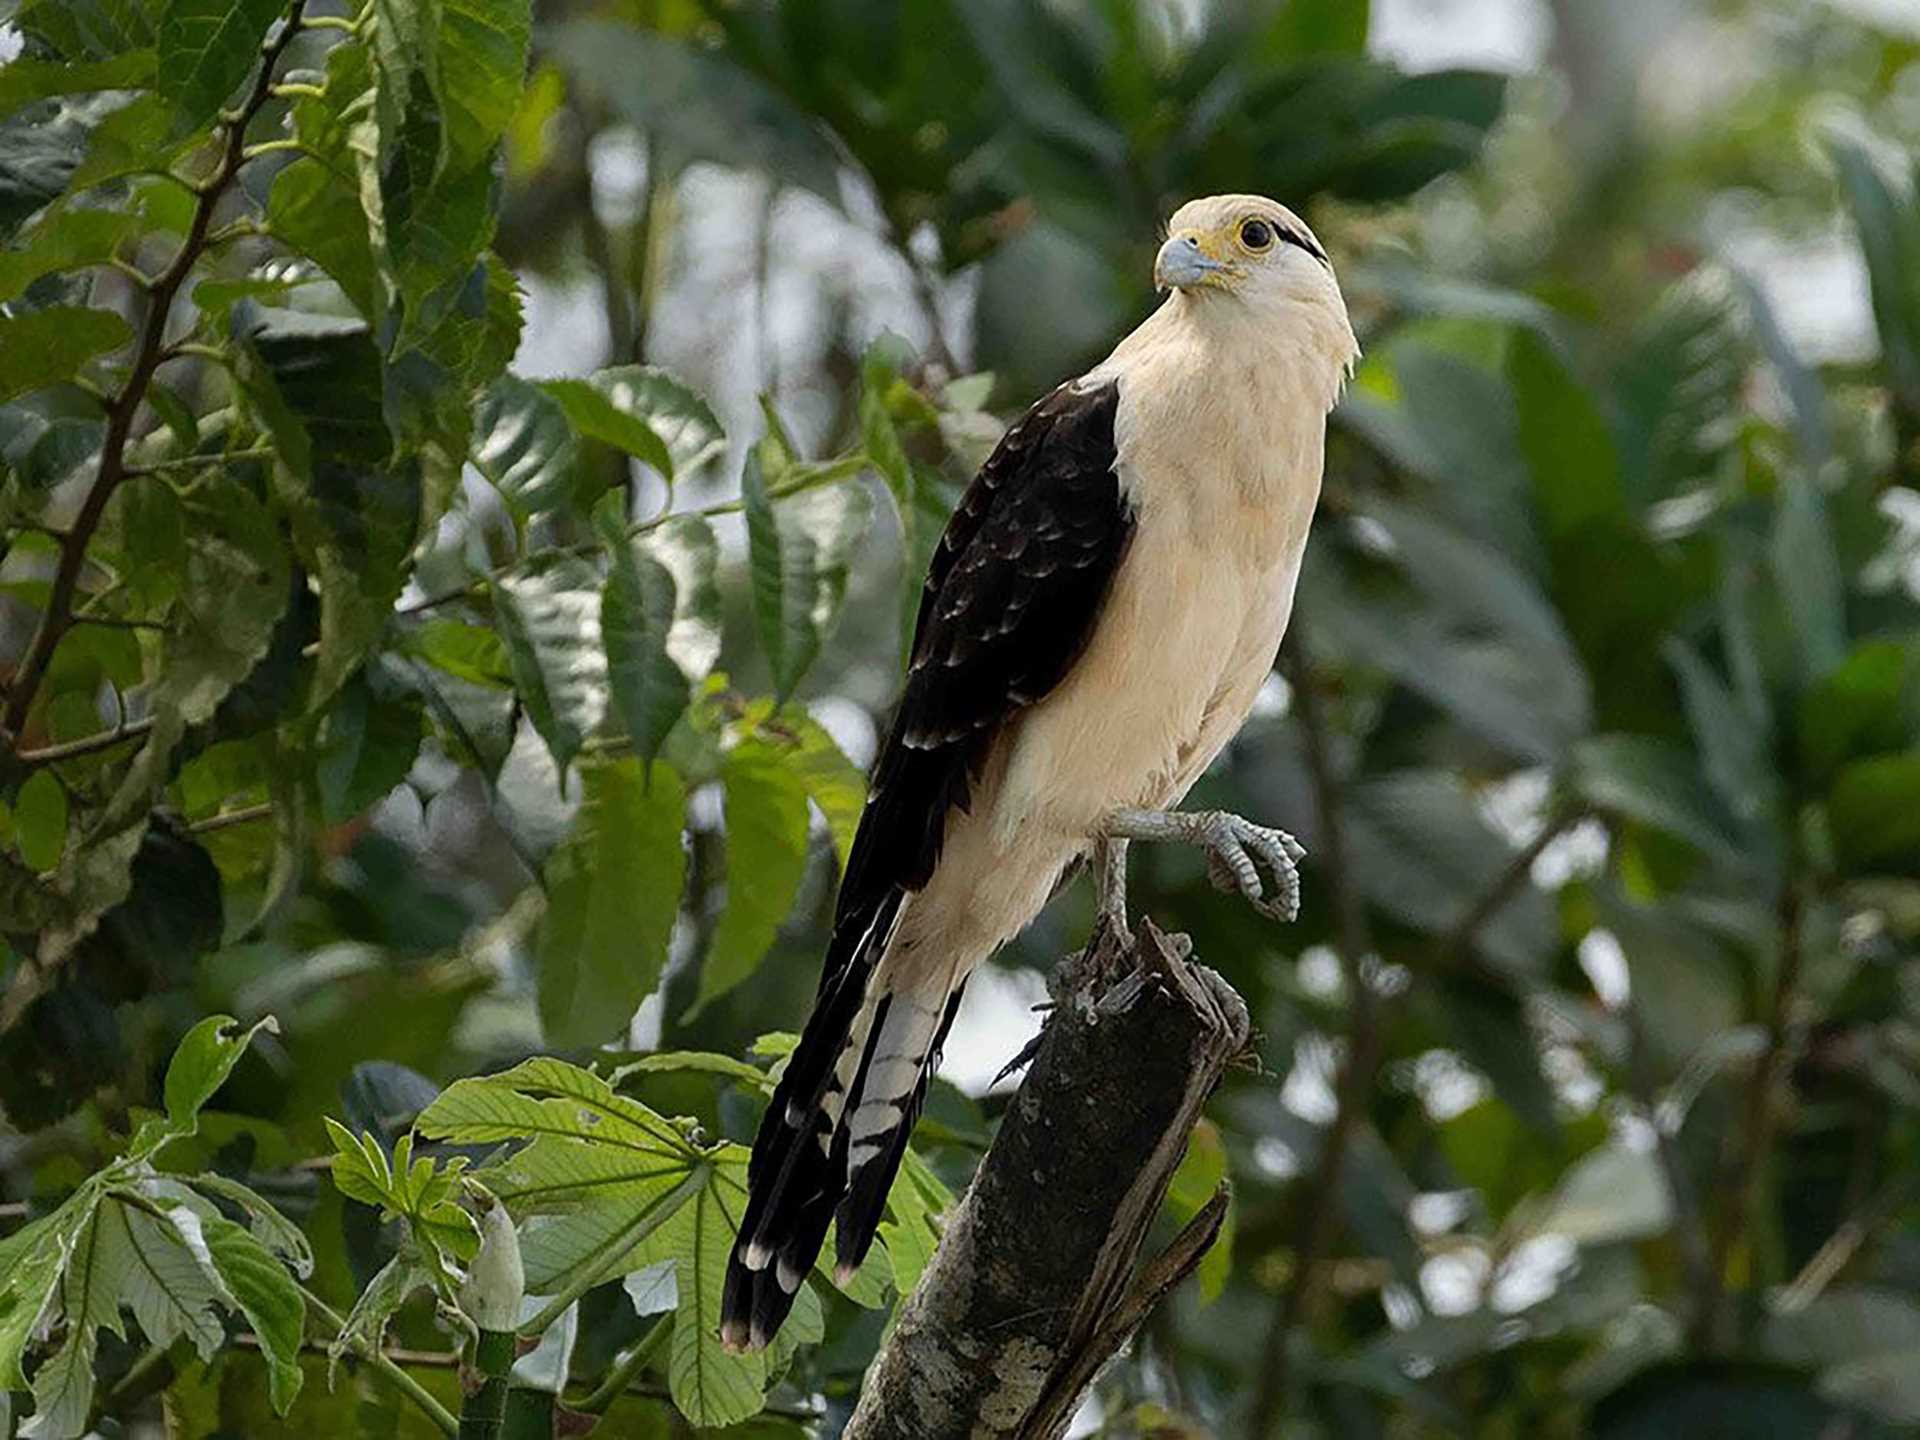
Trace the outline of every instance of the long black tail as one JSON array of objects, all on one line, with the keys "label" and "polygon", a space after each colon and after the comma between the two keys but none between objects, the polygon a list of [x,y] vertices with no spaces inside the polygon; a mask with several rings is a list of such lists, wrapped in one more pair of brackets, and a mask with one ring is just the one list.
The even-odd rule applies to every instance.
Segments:
[{"label": "long black tail", "polygon": [[961,984],[873,982],[908,895],[896,888],[867,915],[845,917],[835,931],[815,1009],[776,1089],[755,1140],[749,1167],[749,1200],[728,1269],[722,1299],[721,1338],[731,1348],[757,1349],[769,1343],[789,1313],[797,1290],[819,1255],[829,1225],[838,1217],[836,1262],[843,1275],[857,1268],[869,1249],[959,1001]]}]

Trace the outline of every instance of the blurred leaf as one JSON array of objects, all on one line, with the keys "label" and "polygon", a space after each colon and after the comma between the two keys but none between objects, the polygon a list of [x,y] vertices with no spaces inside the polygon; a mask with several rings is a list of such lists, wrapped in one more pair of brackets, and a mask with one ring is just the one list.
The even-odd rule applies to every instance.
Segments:
[{"label": "blurred leaf", "polygon": [[1868,866],[1920,855],[1920,750],[1903,754],[1879,756],[1847,764],[1838,772],[1828,796],[1828,818],[1835,845],[1845,863]]},{"label": "blurred leaf", "polygon": [[1647,1238],[1665,1233],[1673,1218],[1672,1200],[1658,1160],[1652,1150],[1608,1143],[1582,1157],[1566,1172],[1548,1205],[1533,1225],[1535,1233],[1562,1234],[1582,1245],[1599,1245]]},{"label": "blurred leaf", "polygon": [[[1349,823],[1351,860],[1358,881],[1374,902],[1404,922],[1435,934],[1449,934],[1512,861],[1513,848],[1489,827],[1459,775],[1439,770],[1417,770],[1370,777],[1350,791]],[[1555,933],[1550,911],[1540,891],[1525,887],[1478,928],[1473,944],[1502,965],[1522,972],[1542,965]]]},{"label": "blurred leaf", "polygon": [[[359,196],[353,181],[318,160],[302,156],[276,174],[267,205],[267,224],[276,238],[313,261],[333,278],[364,319],[375,321],[382,313],[374,258],[365,225],[337,223],[340,215],[358,208]],[[338,54],[358,47],[340,46],[333,53]]]},{"label": "blurred leaf", "polygon": [[1689,922],[1676,907],[1631,904],[1600,891],[1598,918],[1617,939],[1629,971],[1632,1005],[1647,1042],[1657,1077],[1677,1076],[1705,1047],[1716,1043],[1743,1018],[1736,965],[1719,942],[1701,928]]},{"label": "blurred leaf", "polygon": [[771,496],[757,456],[749,456],[743,478],[754,611],[780,698],[788,696],[817,656],[838,617],[845,596],[852,554],[868,528],[872,510],[865,490],[846,482],[781,499]]},{"label": "blurred leaf", "polygon": [[[0,254],[0,302],[12,301],[24,293],[32,282],[45,275],[101,264],[115,255],[139,221],[129,212],[55,206],[44,212],[25,236],[15,238],[14,247]],[[11,74],[11,67],[0,74]]]},{"label": "blurred leaf", "polygon": [[1498,1097],[1539,1136],[1556,1143],[1560,1136],[1557,1099],[1543,1070],[1540,1052],[1519,997],[1470,974],[1441,976],[1437,998],[1446,1027],[1467,1061],[1486,1075]]},{"label": "blurred leaf", "polygon": [[[608,21],[576,19],[558,27],[551,38],[551,52],[584,93],[647,133],[660,136],[677,156],[760,172],[806,189],[838,207],[838,154],[816,121],[724,55],[710,53],[666,35]],[[631,83],[635,74],[649,77],[644,87]]]},{"label": "blurred leaf", "polygon": [[1728,811],[1747,828],[1752,843],[1762,844],[1771,838],[1771,826],[1777,819],[1780,802],[1778,782],[1772,767],[1770,738],[1759,731],[1734,700],[1722,678],[1686,642],[1670,637],[1662,650],[1678,676],[1682,696],[1707,779]]},{"label": "blurred leaf", "polygon": [[133,338],[125,320],[111,311],[62,305],[16,315],[0,315],[0,402],[72,380],[81,373],[87,361],[103,353],[119,349]]},{"label": "blurred leaf", "polygon": [[155,51],[150,46],[128,49],[104,59],[68,62],[49,60],[18,54],[0,69],[0,116],[6,116],[34,101],[62,95],[141,88],[152,82],[157,61]]},{"label": "blurred leaf", "polygon": [[1843,661],[1846,645],[1843,583],[1825,503],[1810,474],[1786,477],[1775,511],[1769,558],[1783,600],[1785,613],[1798,647],[1804,683],[1818,682]]},{"label": "blurred leaf", "polygon": [[1528,330],[1515,331],[1510,342],[1507,375],[1518,410],[1520,444],[1532,469],[1535,499],[1548,535],[1563,536],[1594,520],[1620,513],[1624,507],[1619,464],[1613,439],[1593,398],[1569,373],[1551,344]]},{"label": "blurred leaf", "polygon": [[183,128],[190,129],[211,120],[260,60],[261,40],[283,8],[282,0],[167,0],[159,25],[156,89],[179,108]]},{"label": "blurred leaf", "polygon": [[59,863],[67,844],[69,812],[67,793],[51,770],[42,769],[31,776],[21,788],[13,804],[14,843],[26,865],[32,870],[42,872],[53,870]]},{"label": "blurred leaf", "polygon": [[1856,647],[1838,668],[1802,695],[1798,710],[1800,752],[1808,768],[1818,775],[1828,774],[1845,759],[1867,753],[1899,749],[1908,734],[1919,728],[1908,716],[1920,717],[1920,653],[1908,646],[1873,640]]},{"label": "blurred leaf", "polygon": [[[1180,1163],[1169,1182],[1164,1204],[1175,1224],[1185,1226],[1227,1181],[1227,1152],[1219,1128],[1203,1116],[1195,1125]],[[1202,1306],[1209,1305],[1219,1298],[1231,1274],[1234,1214],[1231,1202],[1219,1234],[1201,1261],[1197,1273]],[[902,1283],[901,1294],[910,1294],[911,1286]]]},{"label": "blurred leaf", "polygon": [[492,592],[497,632],[505,644],[517,690],[529,718],[546,743],[563,777],[588,735],[598,728],[606,707],[606,658],[601,643],[600,600],[593,572],[583,564],[560,560],[497,581]]},{"label": "blurred leaf", "polygon": [[[278,1034],[279,1024],[269,1016],[242,1030],[231,1016],[215,1015],[201,1021],[191,1029],[176,1048],[165,1078],[166,1120],[144,1130],[149,1137],[188,1135],[197,1127],[200,1110],[222,1086],[254,1038],[262,1029]],[[129,1152],[143,1159],[154,1151],[137,1135]]]},{"label": "blurred leaf", "polygon": [[1578,792],[1598,809],[1617,813],[1680,837],[1723,863],[1743,867],[1748,859],[1736,836],[1734,824],[1707,785],[1691,754],[1670,742],[1640,735],[1599,735],[1580,742],[1574,749],[1571,777]]},{"label": "blurred leaf", "polygon": [[686,799],[680,778],[669,765],[657,762],[645,773],[637,760],[625,759],[583,769],[584,799],[573,836],[551,857],[546,870],[548,906],[538,937],[540,1014],[545,1037],[553,1046],[600,1044],[622,1031],[641,1002],[658,984],[680,903],[686,863],[682,843]]},{"label": "blurred leaf", "polygon": [[423,737],[423,717],[417,700],[400,695],[391,684],[376,685],[363,673],[349,680],[321,718],[315,734],[314,766],[323,824],[339,824],[363,814],[405,780],[420,750]]},{"label": "blurred leaf", "polygon": [[1908,415],[1920,415],[1920,278],[1920,201],[1910,194],[1896,195],[1867,151],[1851,141],[1831,136],[1828,141],[1846,202],[1852,211],[1868,273],[1875,321],[1891,387]]},{"label": "blurred leaf", "polygon": [[1262,40],[1266,58],[1277,61],[1316,55],[1360,55],[1364,50],[1368,31],[1370,0],[1282,0],[1278,15],[1266,23]]},{"label": "blurred leaf", "polygon": [[513,679],[507,648],[498,633],[489,628],[435,617],[407,635],[406,650],[446,673],[474,684],[500,689],[511,688]]},{"label": "blurred leaf", "polygon": [[519,106],[530,51],[531,5],[528,0],[442,0],[437,7],[437,75],[445,117],[448,172],[456,174],[487,165]]},{"label": "blurred leaf", "polygon": [[1724,1440],[1876,1440],[1887,1433],[1882,1427],[1816,1395],[1800,1372],[1755,1363],[1698,1361],[1658,1365],[1644,1371],[1600,1401],[1593,1411],[1590,1433],[1596,1440],[1664,1440],[1679,1433]]},{"label": "blurred leaf", "polygon": [[1744,332],[1746,309],[1728,273],[1716,266],[1702,265],[1669,289],[1636,328],[1632,347],[1616,371],[1615,390],[1618,399],[1621,479],[1640,507],[1665,499],[1712,479],[1719,457],[1735,442],[1750,351]]},{"label": "blurred leaf", "polygon": [[726,860],[726,903],[701,966],[699,993],[682,1022],[690,1020],[751,975],[773,942],[792,905],[805,869],[809,830],[806,786],[774,746],[747,738],[723,754],[721,776],[725,794]]}]

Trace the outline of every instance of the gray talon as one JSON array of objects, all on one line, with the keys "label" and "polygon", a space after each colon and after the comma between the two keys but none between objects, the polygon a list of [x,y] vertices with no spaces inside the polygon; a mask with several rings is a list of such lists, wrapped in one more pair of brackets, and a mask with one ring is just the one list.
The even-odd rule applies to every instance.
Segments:
[{"label": "gray talon", "polygon": [[[1298,915],[1300,895],[1299,863],[1307,852],[1293,836],[1222,811],[1192,813],[1124,810],[1110,818],[1107,834],[1116,846],[1129,839],[1157,840],[1180,839],[1200,846],[1206,851],[1209,880],[1224,893],[1238,893],[1262,915],[1289,922]],[[1260,872],[1263,865],[1272,877],[1271,893]]]}]

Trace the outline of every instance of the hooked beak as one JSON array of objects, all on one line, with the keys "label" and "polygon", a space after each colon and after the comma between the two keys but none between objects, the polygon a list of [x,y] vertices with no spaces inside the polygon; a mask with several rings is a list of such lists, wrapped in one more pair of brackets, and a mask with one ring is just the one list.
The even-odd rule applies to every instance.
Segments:
[{"label": "hooked beak", "polygon": [[1230,270],[1231,266],[1219,257],[1211,238],[1194,231],[1184,231],[1170,237],[1159,250],[1154,267],[1155,286],[1162,291],[1172,288],[1186,289],[1212,283],[1214,277]]}]

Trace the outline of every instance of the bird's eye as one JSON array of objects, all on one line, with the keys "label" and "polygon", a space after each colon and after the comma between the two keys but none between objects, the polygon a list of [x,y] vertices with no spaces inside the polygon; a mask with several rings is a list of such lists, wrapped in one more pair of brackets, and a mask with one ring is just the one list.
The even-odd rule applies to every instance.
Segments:
[{"label": "bird's eye", "polygon": [[1240,242],[1250,251],[1262,251],[1270,247],[1274,239],[1274,231],[1267,221],[1256,218],[1245,220],[1239,231]]}]

